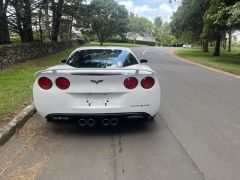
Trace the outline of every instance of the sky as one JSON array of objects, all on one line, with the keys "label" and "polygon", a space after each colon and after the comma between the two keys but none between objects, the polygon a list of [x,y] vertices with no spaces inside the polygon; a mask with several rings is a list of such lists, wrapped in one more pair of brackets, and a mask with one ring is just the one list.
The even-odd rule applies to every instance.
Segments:
[{"label": "sky", "polygon": [[175,12],[181,3],[181,0],[176,0],[175,2],[169,3],[169,0],[117,0],[118,3],[125,6],[127,9],[137,15],[146,17],[152,21],[153,21],[155,17],[160,16],[162,17],[163,21],[170,21],[170,17],[172,16],[173,12]]},{"label": "sky", "polygon": [[[117,2],[122,5],[126,5],[124,6],[131,12],[140,16],[142,16],[146,17],[152,21],[153,21],[155,17],[160,16],[162,17],[163,21],[165,21],[169,22],[170,20],[171,15],[175,12],[180,5],[181,4],[181,0],[176,0],[171,3],[169,3],[169,0],[114,0]],[[87,0],[87,1],[89,4],[91,0]]]}]

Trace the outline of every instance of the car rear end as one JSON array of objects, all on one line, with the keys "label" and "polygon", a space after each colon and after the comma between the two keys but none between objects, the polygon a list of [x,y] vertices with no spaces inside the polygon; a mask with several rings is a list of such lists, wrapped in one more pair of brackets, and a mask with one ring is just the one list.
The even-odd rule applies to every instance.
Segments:
[{"label": "car rear end", "polygon": [[37,109],[40,114],[47,119],[60,120],[82,120],[83,123],[88,122],[84,119],[102,119],[100,120],[108,119],[123,120],[150,119],[155,116],[159,109],[160,103],[160,89],[157,77],[155,73],[148,70],[126,69],[65,69],[59,70],[48,70],[38,73],[34,84],[33,91],[34,101]]}]

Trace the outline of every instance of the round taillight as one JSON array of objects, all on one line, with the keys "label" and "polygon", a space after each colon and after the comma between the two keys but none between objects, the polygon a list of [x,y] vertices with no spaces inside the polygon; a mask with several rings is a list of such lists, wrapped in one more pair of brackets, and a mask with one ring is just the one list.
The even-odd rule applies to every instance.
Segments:
[{"label": "round taillight", "polygon": [[132,89],[136,88],[138,84],[138,80],[134,77],[130,77],[126,79],[125,78],[124,85],[127,89]]},{"label": "round taillight", "polygon": [[53,84],[51,80],[49,78],[45,77],[41,77],[40,79],[39,77],[38,83],[41,88],[45,90],[47,90],[51,88]]},{"label": "round taillight", "polygon": [[67,78],[61,77],[60,77],[56,79],[56,84],[59,89],[64,90],[68,89],[70,86],[70,82]]},{"label": "round taillight", "polygon": [[153,87],[155,83],[155,82],[154,78],[150,77],[145,77],[143,80],[142,78],[141,85],[144,89],[149,89]]}]

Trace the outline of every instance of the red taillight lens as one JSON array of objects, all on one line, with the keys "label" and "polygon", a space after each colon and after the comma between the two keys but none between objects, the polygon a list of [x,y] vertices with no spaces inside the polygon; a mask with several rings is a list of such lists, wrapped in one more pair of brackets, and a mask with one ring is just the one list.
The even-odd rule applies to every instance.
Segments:
[{"label": "red taillight lens", "polygon": [[70,82],[67,78],[61,77],[60,77],[56,79],[56,84],[59,89],[64,90],[68,89],[70,86]]},{"label": "red taillight lens", "polygon": [[150,77],[145,77],[143,80],[142,78],[141,85],[144,89],[149,89],[153,87],[155,83],[155,82],[154,78]]},{"label": "red taillight lens", "polygon": [[132,89],[136,88],[138,84],[138,80],[134,77],[130,77],[126,79],[125,78],[124,85],[127,89]]},{"label": "red taillight lens", "polygon": [[49,78],[45,77],[41,77],[38,81],[39,86],[43,89],[46,90],[50,89],[51,88],[53,84],[51,80]]}]

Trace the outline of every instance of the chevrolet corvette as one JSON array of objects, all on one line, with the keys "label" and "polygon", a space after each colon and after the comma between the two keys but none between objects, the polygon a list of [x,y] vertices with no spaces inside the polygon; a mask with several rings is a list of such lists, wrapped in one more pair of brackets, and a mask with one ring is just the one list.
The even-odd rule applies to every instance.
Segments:
[{"label": "chevrolet corvette", "polygon": [[114,47],[82,47],[73,51],[67,59],[62,60],[60,64],[38,72],[35,75],[35,81],[33,87],[33,95],[36,108],[40,115],[49,120],[56,120],[60,121],[73,120],[77,120],[81,126],[93,126],[99,122],[103,125],[117,125],[120,121],[145,120],[152,120],[159,111],[160,103],[160,87],[156,73],[146,64],[147,60],[143,59],[139,61],[132,51],[128,48]]}]

